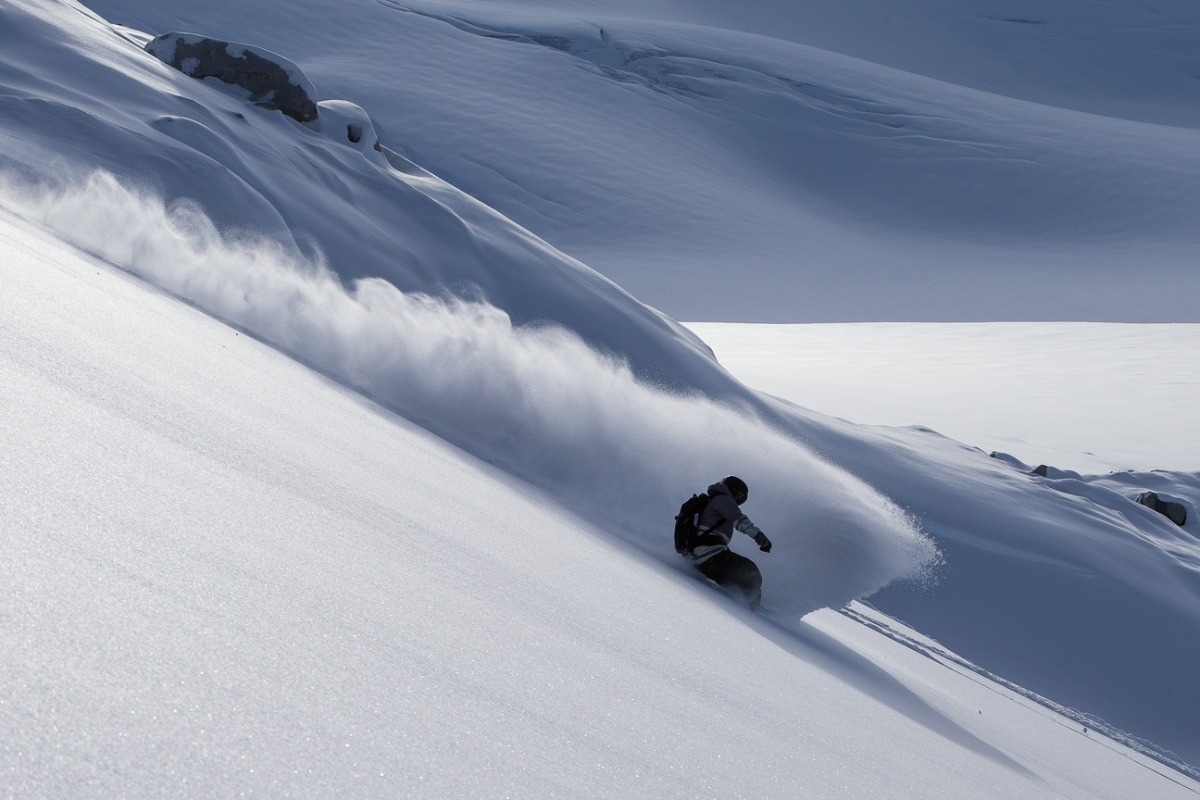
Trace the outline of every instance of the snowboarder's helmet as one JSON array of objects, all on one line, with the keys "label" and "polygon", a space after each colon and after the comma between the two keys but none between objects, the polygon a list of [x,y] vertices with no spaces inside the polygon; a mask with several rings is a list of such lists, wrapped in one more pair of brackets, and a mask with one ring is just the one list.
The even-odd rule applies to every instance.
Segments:
[{"label": "snowboarder's helmet", "polygon": [[739,505],[745,503],[748,497],[748,488],[745,482],[741,479],[735,476],[728,476],[722,481],[735,501]]}]

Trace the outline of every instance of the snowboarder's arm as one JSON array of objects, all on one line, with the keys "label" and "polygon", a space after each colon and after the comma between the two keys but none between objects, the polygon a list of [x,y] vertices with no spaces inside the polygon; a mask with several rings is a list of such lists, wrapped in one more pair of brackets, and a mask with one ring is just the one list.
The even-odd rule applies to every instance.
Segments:
[{"label": "snowboarder's arm", "polygon": [[763,552],[770,552],[771,547],[771,543],[765,535],[747,516],[743,514],[734,522],[734,528],[752,538]]}]

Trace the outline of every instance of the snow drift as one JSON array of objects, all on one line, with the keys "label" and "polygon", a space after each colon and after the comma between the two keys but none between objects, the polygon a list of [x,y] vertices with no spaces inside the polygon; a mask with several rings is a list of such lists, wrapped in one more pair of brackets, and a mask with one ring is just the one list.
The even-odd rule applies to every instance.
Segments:
[{"label": "snow drift", "polygon": [[800,614],[825,606],[838,607],[898,579],[923,580],[938,557],[934,546],[896,506],[855,478],[816,457],[800,443],[754,416],[748,407],[731,407],[696,394],[672,393],[637,381],[626,362],[593,350],[570,331],[554,325],[515,325],[504,311],[479,300],[403,293],[381,279],[363,279],[347,290],[318,257],[303,259],[269,240],[225,237],[193,202],[166,205],[154,197],[127,189],[108,174],[96,173],[80,185],[60,189],[4,186],[7,203],[72,243],[138,275],[278,347],[460,447],[544,489],[597,524],[649,551],[671,557],[670,519],[682,498],[730,472],[744,477],[752,488],[751,515],[776,543],[771,555],[758,558],[767,580],[766,603],[779,610]]}]

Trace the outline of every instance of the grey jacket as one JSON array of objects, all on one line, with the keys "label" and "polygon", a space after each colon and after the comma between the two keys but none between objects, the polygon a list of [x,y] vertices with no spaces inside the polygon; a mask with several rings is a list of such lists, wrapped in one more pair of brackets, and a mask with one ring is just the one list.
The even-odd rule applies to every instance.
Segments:
[{"label": "grey jacket", "polygon": [[709,500],[698,520],[698,543],[693,552],[693,560],[697,563],[705,561],[721,552],[728,549],[734,530],[740,531],[753,539],[760,547],[769,546],[769,542],[761,530],[742,512],[725,485],[719,482],[708,487]]}]

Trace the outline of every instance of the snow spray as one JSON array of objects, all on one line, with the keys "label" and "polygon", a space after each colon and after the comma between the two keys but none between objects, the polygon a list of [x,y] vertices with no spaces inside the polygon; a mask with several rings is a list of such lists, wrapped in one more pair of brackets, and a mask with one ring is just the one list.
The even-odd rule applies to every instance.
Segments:
[{"label": "snow spray", "polygon": [[793,437],[757,418],[751,410],[717,402],[699,393],[670,392],[639,382],[623,359],[598,352],[560,325],[515,325],[503,310],[480,300],[406,293],[381,279],[362,279],[348,287],[316,256],[261,238],[223,234],[194,202],[169,203],[121,184],[110,174],[98,172],[74,185],[49,187],[0,176],[0,189],[8,206],[84,250],[130,272],[270,344],[472,454],[511,473],[579,512],[590,524],[674,563],[671,520],[682,499],[733,472],[751,486],[746,512],[775,542],[771,555],[758,553],[749,540],[733,542],[758,562],[765,576],[765,603],[780,611],[799,614],[863,597],[896,580],[923,580],[940,557],[934,545],[897,506],[856,478],[819,458]]}]

